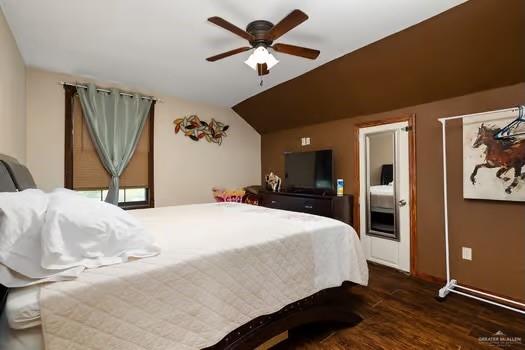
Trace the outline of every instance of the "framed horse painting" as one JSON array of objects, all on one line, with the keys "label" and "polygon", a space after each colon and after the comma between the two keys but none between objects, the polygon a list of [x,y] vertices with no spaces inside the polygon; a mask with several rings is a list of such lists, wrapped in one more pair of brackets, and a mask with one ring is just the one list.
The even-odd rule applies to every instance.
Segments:
[{"label": "framed horse painting", "polygon": [[523,117],[523,109],[519,108],[519,112],[509,111],[497,111],[486,114],[463,118],[463,179],[464,199],[482,199],[512,201],[525,201],[525,172],[523,168],[525,162],[525,120],[519,119]]}]

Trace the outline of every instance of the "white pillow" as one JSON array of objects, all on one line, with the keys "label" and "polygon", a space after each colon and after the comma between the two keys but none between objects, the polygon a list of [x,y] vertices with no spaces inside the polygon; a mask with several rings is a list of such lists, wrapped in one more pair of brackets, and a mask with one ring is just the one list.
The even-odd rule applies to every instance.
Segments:
[{"label": "white pillow", "polygon": [[[34,271],[37,271],[40,277],[31,278],[23,275],[11,269],[0,263],[0,283],[6,287],[11,288],[19,288],[43,283],[70,280],[76,279],[85,268],[86,267],[80,266],[64,270],[46,270],[40,266],[41,255],[39,247],[38,255],[34,262],[32,262]],[[38,241],[39,245],[40,241]]]},{"label": "white pillow", "polygon": [[125,262],[131,257],[143,258],[159,254],[160,249],[153,244],[153,239],[136,219],[127,212],[116,206],[84,197],[73,191],[61,189],[55,191],[49,195],[49,202],[42,233],[42,266],[47,269],[64,269],[76,266],[91,268]]},{"label": "white pillow", "polygon": [[35,278],[42,277],[43,272],[40,267],[40,234],[43,224],[48,203],[47,195],[42,191],[34,189],[29,189],[21,192],[0,193],[0,263],[19,273],[31,278]]},{"label": "white pillow", "polygon": [[40,190],[30,189],[21,192],[0,193],[0,284],[10,288],[21,287],[39,283],[75,279],[82,271],[84,267],[78,267],[67,270],[46,270],[41,265],[42,256],[41,245],[41,231],[43,227],[48,203],[48,195]]},{"label": "white pillow", "polygon": [[8,295],[5,310],[9,325],[13,329],[27,329],[41,324],[40,316],[41,316],[39,300],[40,288],[38,285],[25,288],[19,288],[11,290]]}]

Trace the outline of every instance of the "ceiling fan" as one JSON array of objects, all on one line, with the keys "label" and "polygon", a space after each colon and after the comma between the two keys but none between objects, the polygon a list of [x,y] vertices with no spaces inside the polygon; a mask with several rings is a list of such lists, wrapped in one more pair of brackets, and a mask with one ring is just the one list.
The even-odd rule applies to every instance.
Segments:
[{"label": "ceiling fan", "polygon": [[279,62],[268,50],[270,47],[273,51],[315,60],[319,55],[321,51],[308,48],[286,44],[278,43],[272,43],[277,39],[289,31],[308,19],[308,16],[300,10],[296,9],[274,26],[271,22],[264,20],[257,20],[247,24],[246,31],[217,16],[208,18],[208,21],[217,25],[247,40],[251,46],[246,46],[229,51],[207,58],[208,61],[212,62],[240,53],[254,49],[252,53],[245,63],[258,72],[258,76],[269,75],[269,70]]}]

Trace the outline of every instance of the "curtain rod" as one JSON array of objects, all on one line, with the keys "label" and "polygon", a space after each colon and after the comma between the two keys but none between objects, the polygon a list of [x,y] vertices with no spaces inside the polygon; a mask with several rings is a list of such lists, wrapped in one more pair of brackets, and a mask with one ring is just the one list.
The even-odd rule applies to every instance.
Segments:
[{"label": "curtain rod", "polygon": [[[88,87],[89,86],[74,83],[70,83],[62,81],[57,82],[59,85],[63,85],[77,87],[87,89]],[[141,96],[142,99],[148,99],[157,102],[162,103],[163,101],[157,98],[150,96]],[[97,88],[97,91],[108,93],[111,93],[111,90],[104,89],[100,88]],[[120,92],[120,95],[126,96],[135,97],[135,95],[128,93],[124,92]]]}]

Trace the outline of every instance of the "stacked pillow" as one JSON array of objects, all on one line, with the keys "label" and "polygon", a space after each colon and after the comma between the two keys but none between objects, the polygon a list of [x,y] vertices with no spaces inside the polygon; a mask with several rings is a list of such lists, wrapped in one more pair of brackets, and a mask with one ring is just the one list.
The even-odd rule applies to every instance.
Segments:
[{"label": "stacked pillow", "polygon": [[160,250],[153,242],[153,238],[134,217],[117,206],[86,198],[70,190],[60,189],[48,194],[36,189],[31,189],[20,192],[8,193],[0,193],[0,284],[11,288],[27,286],[32,284],[76,278],[84,269],[126,262],[130,257],[141,258],[153,256],[159,254]]}]

